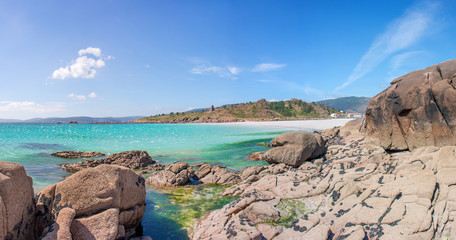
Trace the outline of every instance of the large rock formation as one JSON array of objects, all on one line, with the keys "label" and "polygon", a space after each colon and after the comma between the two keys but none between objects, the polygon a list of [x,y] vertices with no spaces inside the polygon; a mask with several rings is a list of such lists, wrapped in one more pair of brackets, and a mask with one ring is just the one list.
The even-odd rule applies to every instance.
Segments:
[{"label": "large rock formation", "polygon": [[15,163],[0,161],[0,239],[9,239],[13,240],[20,239],[32,239],[33,237],[34,206],[34,195],[31,178],[27,176],[23,166],[17,163]]},{"label": "large rock formation", "polygon": [[225,190],[224,194],[231,196],[236,195],[241,197],[222,208],[211,212],[200,221],[192,235],[192,239],[272,239],[276,240],[289,239],[357,239],[456,239],[456,233],[456,153],[456,146],[439,147],[422,147],[410,152],[406,151],[388,154],[383,148],[369,144],[365,135],[351,129],[347,130],[342,128],[333,130],[335,137],[327,137],[336,143],[328,147],[325,158],[306,162],[298,168],[285,168],[275,165],[264,167],[250,167],[243,171],[241,182]]},{"label": "large rock formation", "polygon": [[112,165],[101,165],[95,168],[90,168],[80,171],[63,181],[48,187],[38,194],[36,208],[37,212],[35,221],[37,235],[42,234],[43,239],[55,239],[54,236],[71,236],[75,239],[115,239],[127,237],[134,234],[142,219],[145,209],[145,182],[143,178],[129,169],[124,167]]},{"label": "large rock formation", "polygon": [[311,133],[304,131],[294,131],[290,132],[284,133],[274,138],[271,142],[272,149],[263,154],[262,153],[262,158],[269,163],[284,163],[291,166],[295,167],[299,167],[303,162],[316,158],[324,154],[325,150],[325,143],[320,135],[315,133]]},{"label": "large rock formation", "polygon": [[122,166],[127,167],[133,169],[142,169],[157,162],[151,158],[147,152],[139,150],[135,150],[133,151],[128,151],[110,155],[103,159],[95,160],[89,160],[73,164],[63,164],[62,169],[70,173],[74,173],[87,168],[92,168],[98,166],[102,164],[110,164]]},{"label": "large rock formation", "polygon": [[411,72],[392,81],[390,87],[370,100],[365,114],[366,118],[365,129],[369,135],[378,139],[380,144],[384,149],[391,150],[411,150],[423,146],[439,146],[456,145],[456,60],[450,60],[424,69]]}]

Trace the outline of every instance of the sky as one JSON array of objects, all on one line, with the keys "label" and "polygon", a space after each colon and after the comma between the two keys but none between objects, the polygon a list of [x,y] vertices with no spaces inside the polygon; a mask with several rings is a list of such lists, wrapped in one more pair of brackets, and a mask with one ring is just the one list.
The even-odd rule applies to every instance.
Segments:
[{"label": "sky", "polygon": [[295,98],[312,101],[348,96],[374,96],[386,88],[393,79],[411,71],[456,58],[456,20],[454,15],[456,3],[448,0],[432,1],[387,0],[383,1],[339,1],[199,0],[150,0],[114,1],[2,0],[0,7],[0,118],[21,119],[44,117],[90,116],[94,117],[147,116],[161,113],[180,112],[196,108],[254,101],[264,98],[271,101]]}]

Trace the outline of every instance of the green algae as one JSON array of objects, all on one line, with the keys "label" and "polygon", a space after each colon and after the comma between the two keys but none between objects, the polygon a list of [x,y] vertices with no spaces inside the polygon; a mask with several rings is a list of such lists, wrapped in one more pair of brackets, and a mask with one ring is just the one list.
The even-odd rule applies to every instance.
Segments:
[{"label": "green algae", "polygon": [[318,211],[320,205],[315,209],[310,208],[300,199],[282,199],[276,207],[280,212],[280,219],[276,221],[270,221],[262,222],[273,226],[277,226],[290,227],[293,221],[293,220],[304,217],[304,215]]},{"label": "green algae", "polygon": [[157,214],[167,218],[176,223],[181,227],[190,230],[193,228],[197,220],[201,218],[209,212],[220,208],[226,204],[236,199],[236,197],[225,197],[220,194],[229,186],[215,185],[208,185],[206,186],[186,186],[170,188],[165,188],[158,190],[161,194],[167,195],[167,198],[162,200],[156,200],[154,210]]}]

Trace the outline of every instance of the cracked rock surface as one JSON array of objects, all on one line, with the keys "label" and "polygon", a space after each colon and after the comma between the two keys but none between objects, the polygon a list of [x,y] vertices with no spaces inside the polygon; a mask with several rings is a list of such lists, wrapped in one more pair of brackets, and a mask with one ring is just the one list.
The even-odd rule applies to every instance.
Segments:
[{"label": "cracked rock surface", "polygon": [[240,198],[226,205],[221,209],[213,211],[200,220],[192,235],[192,239],[381,239],[452,239],[456,238],[456,169],[456,147],[450,146],[439,148],[430,146],[408,151],[389,153],[382,148],[371,144],[365,134],[357,131],[358,127],[349,126],[338,129],[332,129],[325,133],[332,144],[328,147],[325,157],[304,163],[298,169],[278,164],[265,167],[249,167],[241,173],[241,182],[226,189],[224,194],[240,196]]}]

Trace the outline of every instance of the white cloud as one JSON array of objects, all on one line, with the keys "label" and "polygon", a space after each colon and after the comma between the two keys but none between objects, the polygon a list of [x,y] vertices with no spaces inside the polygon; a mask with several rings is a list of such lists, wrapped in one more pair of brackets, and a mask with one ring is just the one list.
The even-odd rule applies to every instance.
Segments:
[{"label": "white cloud", "polygon": [[286,66],[286,64],[282,64],[266,63],[262,63],[257,65],[252,69],[252,72],[265,72],[274,70],[282,68]]},{"label": "white cloud", "polygon": [[151,68],[151,67],[148,63],[147,65],[146,63],[145,68]]},{"label": "white cloud", "polygon": [[96,98],[97,96],[95,92],[91,92],[88,96],[90,98]]},{"label": "white cloud", "polygon": [[84,95],[79,95],[72,93],[68,95],[68,99],[69,98],[76,100],[82,101],[87,99],[88,98],[96,98],[97,96],[95,92],[92,92],[86,96]]},{"label": "white cloud", "polygon": [[30,101],[14,102],[16,101],[0,101],[0,112],[16,112],[23,111],[21,112],[43,113],[49,113],[56,112],[65,111],[65,105],[61,103],[48,103],[43,105]]},{"label": "white cloud", "polygon": [[[105,62],[101,58],[101,50],[98,48],[94,48],[88,47],[90,48],[80,50],[79,53],[80,57],[76,58],[72,63],[72,64],[65,67],[62,67],[54,71],[51,77],[54,79],[77,78],[85,78],[87,79],[94,78],[96,74],[96,69],[100,68],[105,66]],[[97,59],[93,58],[83,55],[89,53],[99,58]]]},{"label": "white cloud", "polygon": [[241,69],[237,67],[227,67],[227,68],[231,74],[236,75],[238,75],[241,71]]},{"label": "white cloud", "polygon": [[73,93],[72,93],[68,95],[69,98],[77,100],[85,100],[86,98],[86,96],[82,95],[77,95]]},{"label": "white cloud", "polygon": [[371,71],[388,57],[395,53],[415,44],[426,36],[429,35],[432,29],[435,13],[438,6],[434,3],[426,2],[418,6],[415,6],[407,10],[403,16],[393,21],[386,29],[371,45],[371,46],[358,63],[347,80],[341,85],[337,87],[334,91],[341,90]]},{"label": "white cloud", "polygon": [[[101,57],[101,49],[99,48],[87,47],[89,48],[79,50],[78,52],[79,56],[88,55],[86,54],[91,54],[95,56],[96,57]],[[110,57],[109,55],[108,57]]]}]

